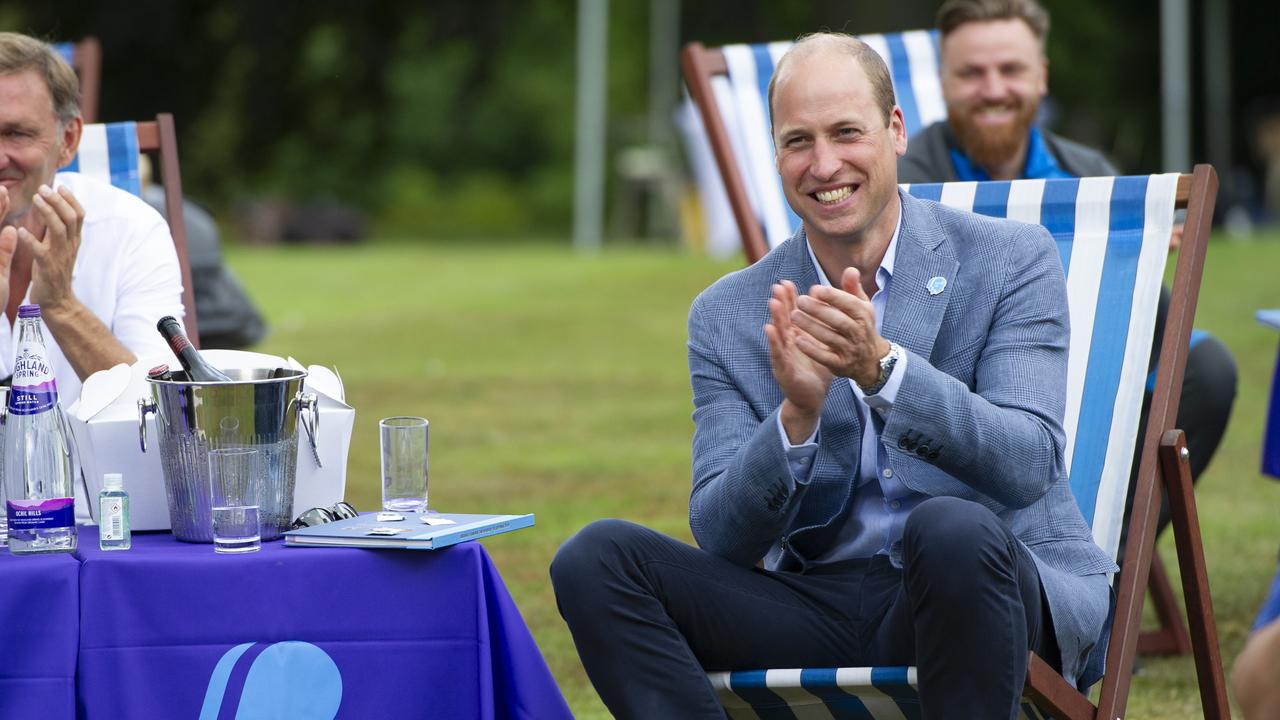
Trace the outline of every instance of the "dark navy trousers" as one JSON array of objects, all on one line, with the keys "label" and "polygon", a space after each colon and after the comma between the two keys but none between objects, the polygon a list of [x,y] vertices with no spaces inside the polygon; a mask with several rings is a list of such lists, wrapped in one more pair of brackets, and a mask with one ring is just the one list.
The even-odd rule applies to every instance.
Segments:
[{"label": "dark navy trousers", "polygon": [[881,556],[815,567],[804,573],[745,568],[649,529],[620,520],[601,520],[587,526],[561,546],[550,568],[559,610],[569,627],[588,676],[607,707],[618,718],[725,718],[705,673],[710,670],[819,667],[916,665],[923,713],[926,718],[1015,718],[1025,679],[1029,648],[1057,667],[1060,662],[1038,572],[1030,554],[989,510],[979,504],[953,498],[930,498],[913,511],[905,524],[901,570]]}]

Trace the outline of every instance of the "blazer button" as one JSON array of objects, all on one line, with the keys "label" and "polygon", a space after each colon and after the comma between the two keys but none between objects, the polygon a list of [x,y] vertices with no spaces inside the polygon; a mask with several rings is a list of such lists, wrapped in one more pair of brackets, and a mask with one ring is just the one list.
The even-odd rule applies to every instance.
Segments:
[{"label": "blazer button", "polygon": [[927,456],[929,460],[936,460],[939,456],[939,451],[935,450],[931,452]]},{"label": "blazer button", "polygon": [[915,452],[919,457],[924,458],[929,454],[930,450],[928,445],[921,445],[915,448]]},{"label": "blazer button", "polygon": [[900,437],[897,444],[898,448],[904,450],[908,449],[909,445],[908,441],[905,435]]}]

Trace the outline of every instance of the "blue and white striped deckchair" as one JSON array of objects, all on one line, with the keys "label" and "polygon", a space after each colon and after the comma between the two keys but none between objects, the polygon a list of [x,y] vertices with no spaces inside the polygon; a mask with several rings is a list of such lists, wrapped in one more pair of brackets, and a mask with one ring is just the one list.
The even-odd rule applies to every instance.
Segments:
[{"label": "blue and white striped deckchair", "polygon": [[140,157],[137,122],[119,122],[106,124],[84,124],[77,154],[63,170],[85,174],[108,182],[135,195],[141,195],[140,176]]},{"label": "blue and white striped deckchair", "polygon": [[76,172],[97,178],[135,195],[141,195],[140,157],[143,152],[155,152],[160,166],[166,206],[165,214],[179,259],[183,283],[184,325],[190,338],[198,346],[198,323],[187,248],[185,224],[182,209],[182,192],[176,145],[176,136],[172,115],[162,112],[155,121],[84,124],[76,156],[62,170]]},{"label": "blue and white striped deckchair", "polygon": [[[703,122],[682,123],[692,159],[708,157],[703,147],[709,145],[717,157],[720,173],[708,172],[706,168],[694,168],[705,203],[722,209],[708,214],[710,235],[727,232],[723,226],[735,221],[750,263],[798,230],[800,221],[787,204],[775,166],[766,91],[776,63],[794,43],[779,42],[753,45],[729,45],[709,51],[697,42],[687,45],[681,55],[686,82]],[[908,136],[946,117],[938,67],[938,32],[922,31],[859,36],[884,58],[891,74],[897,100],[902,109]]]},{"label": "blue and white striped deckchair", "polygon": [[[1066,273],[1071,326],[1065,420],[1066,458],[1073,492],[1098,545],[1115,558],[1119,541],[1161,285],[1181,179],[1189,196],[1196,193],[1192,177],[1173,174],[1133,177],[903,185],[913,195],[977,213],[1041,224],[1054,235]],[[762,670],[710,673],[709,677],[731,718],[920,718],[915,667]],[[1125,560],[1117,584],[1119,597],[1100,706],[1094,706],[1033,654],[1023,706],[1024,717],[1114,718],[1122,716],[1154,533],[1155,443],[1145,443],[1133,517],[1145,523],[1146,533],[1131,525]],[[1174,291],[1191,295],[1169,311],[1161,360],[1160,382],[1152,403],[1147,438],[1160,438],[1176,416],[1176,394],[1168,390],[1182,373],[1208,225],[1203,202],[1189,213],[1183,252]],[[1195,526],[1194,505],[1186,463],[1174,451],[1162,468],[1168,483],[1172,474],[1185,478],[1185,492],[1177,492],[1175,531],[1186,537]],[[1197,529],[1192,547],[1180,548],[1189,608],[1193,593],[1200,608],[1208,612],[1208,591]],[[1208,614],[1191,617],[1196,653],[1216,651],[1216,631]],[[1213,670],[1201,675],[1202,698],[1225,699],[1220,663],[1213,661]],[[1201,166],[1194,177],[1217,188],[1211,167]],[[1220,717],[1205,700],[1206,717]],[[1186,569],[1198,557],[1199,573]],[[1166,443],[1182,443],[1179,432]]]}]

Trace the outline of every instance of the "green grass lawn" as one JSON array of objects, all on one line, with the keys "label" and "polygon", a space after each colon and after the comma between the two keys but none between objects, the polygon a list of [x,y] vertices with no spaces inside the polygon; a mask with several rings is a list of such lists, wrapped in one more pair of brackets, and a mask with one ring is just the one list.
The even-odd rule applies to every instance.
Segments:
[{"label": "green grass lawn", "polygon": [[[267,315],[273,332],[258,349],[338,367],[357,415],[348,470],[347,498],[364,510],[378,505],[378,418],[402,413],[431,419],[431,505],[454,512],[536,512],[535,528],[484,541],[578,718],[609,717],[587,681],[554,603],[546,569],[558,545],[587,522],[602,517],[624,517],[689,541],[687,509],[692,421],[684,342],[687,307],[698,291],[739,263],[711,261],[669,250],[629,248],[580,257],[558,246],[478,243],[442,246],[385,244],[348,248],[231,248],[227,259]],[[1218,241],[1212,245],[1196,324],[1215,333],[1233,349],[1240,366],[1240,391],[1229,433],[1198,494],[1223,656],[1228,665],[1238,651],[1275,565],[1280,487],[1258,472],[1259,444],[1277,336],[1251,319],[1255,308],[1280,305],[1269,268],[1280,267],[1280,238],[1241,244]],[[1135,718],[1188,718],[1200,716],[1191,659],[1146,660],[1133,685],[1128,714]],[[1170,537],[1160,545],[1175,573]]]}]

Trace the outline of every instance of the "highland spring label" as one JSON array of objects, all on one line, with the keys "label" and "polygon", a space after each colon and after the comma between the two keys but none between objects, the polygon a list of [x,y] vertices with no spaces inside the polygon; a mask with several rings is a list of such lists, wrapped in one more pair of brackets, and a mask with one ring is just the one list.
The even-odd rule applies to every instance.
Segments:
[{"label": "highland spring label", "polygon": [[8,412],[20,415],[30,415],[48,411],[57,403],[57,390],[51,367],[41,353],[39,348],[24,344],[19,350],[15,363],[11,389],[8,401]]}]

